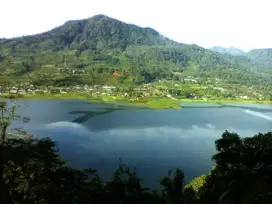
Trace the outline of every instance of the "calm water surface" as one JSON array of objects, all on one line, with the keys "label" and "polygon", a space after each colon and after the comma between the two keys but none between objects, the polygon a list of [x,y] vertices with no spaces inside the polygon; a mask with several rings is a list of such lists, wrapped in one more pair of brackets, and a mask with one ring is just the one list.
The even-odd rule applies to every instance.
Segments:
[{"label": "calm water surface", "polygon": [[[221,104],[211,104],[187,103],[181,104],[186,108],[179,110],[161,110],[139,109],[132,106],[93,104],[84,101],[72,100],[25,100],[17,102],[20,106],[17,110],[18,114],[31,118],[30,122],[23,127],[41,136],[47,136],[55,140],[62,155],[73,166],[83,168],[89,167],[98,169],[100,173],[105,179],[109,179],[119,163],[119,157],[126,164],[137,167],[138,174],[144,179],[144,183],[150,187],[156,186],[158,178],[167,174],[167,170],[179,167],[184,169],[187,180],[203,173],[207,173],[213,164],[211,157],[215,152],[214,142],[225,130],[234,131],[243,136],[252,136],[254,133],[272,131],[272,105],[254,105],[229,103]],[[22,127],[21,123],[15,122],[14,127]]]}]

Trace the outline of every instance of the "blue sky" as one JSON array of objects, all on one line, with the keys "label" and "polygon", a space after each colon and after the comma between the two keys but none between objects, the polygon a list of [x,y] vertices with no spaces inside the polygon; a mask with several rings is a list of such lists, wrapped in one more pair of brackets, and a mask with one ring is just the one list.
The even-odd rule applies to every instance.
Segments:
[{"label": "blue sky", "polygon": [[177,41],[187,43],[194,43],[207,48],[216,45],[227,47],[234,46],[247,51],[254,48],[263,48],[272,47],[272,25],[271,27],[272,14],[271,10],[272,6],[272,0],[72,0],[1,0],[0,25],[0,37],[8,38],[39,33],[49,30],[64,23],[68,20],[88,18],[97,14],[104,14],[123,21],[145,27],[151,27],[155,29],[165,36]]}]

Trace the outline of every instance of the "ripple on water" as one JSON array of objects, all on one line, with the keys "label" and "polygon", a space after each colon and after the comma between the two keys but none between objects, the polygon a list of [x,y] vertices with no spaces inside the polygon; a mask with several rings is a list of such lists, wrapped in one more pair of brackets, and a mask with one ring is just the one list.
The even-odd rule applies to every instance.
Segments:
[{"label": "ripple on water", "polygon": [[248,110],[244,110],[245,113],[258,117],[266,120],[272,121],[272,117],[265,114],[259,112],[253,111],[246,109]]}]

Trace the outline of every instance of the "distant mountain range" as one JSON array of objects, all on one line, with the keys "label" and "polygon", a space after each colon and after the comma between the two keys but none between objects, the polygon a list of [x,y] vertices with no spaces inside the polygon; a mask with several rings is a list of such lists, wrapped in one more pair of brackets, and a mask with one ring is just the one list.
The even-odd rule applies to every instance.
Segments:
[{"label": "distant mountain range", "polygon": [[209,49],[215,52],[221,53],[228,54],[235,56],[244,56],[245,54],[245,52],[237,48],[232,47],[228,48],[220,47],[221,46],[216,46]]},{"label": "distant mountain range", "polygon": [[272,48],[262,49],[254,49],[248,52],[245,52],[242,50],[234,47],[226,48],[218,46],[216,46],[209,49],[211,50],[218,53],[231,55],[232,56],[245,56],[250,59],[255,63],[260,66],[271,66],[272,64]]},{"label": "distant mountain range", "polygon": [[251,52],[246,53],[247,56],[254,61],[259,64],[261,64],[261,65],[270,67],[272,70],[272,48],[268,48],[266,49],[256,49],[249,51]]},{"label": "distant mountain range", "polygon": [[176,42],[162,35],[152,28],[143,28],[114,19],[104,15],[97,15],[87,19],[68,21],[63,25],[41,34],[10,39],[0,39],[0,75],[20,79],[29,79],[38,81],[42,81],[46,79],[54,83],[69,83],[74,81],[82,83],[100,83],[110,77],[114,71],[120,72],[120,81],[125,83],[130,81],[140,83],[162,78],[179,80],[187,75],[205,78],[217,77],[233,83],[247,83],[251,84],[258,83],[271,83],[272,77],[272,49],[268,49],[254,50],[248,53],[235,48],[225,48],[215,47],[210,50],[206,49],[194,44],[190,45]]}]

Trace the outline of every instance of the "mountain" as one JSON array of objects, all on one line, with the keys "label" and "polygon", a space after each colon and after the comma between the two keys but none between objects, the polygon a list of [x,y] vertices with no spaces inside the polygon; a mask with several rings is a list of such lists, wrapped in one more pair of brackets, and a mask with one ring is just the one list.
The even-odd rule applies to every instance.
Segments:
[{"label": "mountain", "polygon": [[179,80],[187,75],[200,77],[204,79],[217,77],[232,83],[245,83],[249,84],[270,83],[271,79],[271,75],[264,74],[256,70],[256,66],[250,58],[243,56],[236,57],[219,53],[206,49],[194,44],[190,45],[176,42],[162,35],[158,32],[151,28],[144,28],[130,24],[102,15],[97,15],[87,19],[68,21],[63,25],[41,34],[10,39],[0,39],[0,75],[18,80],[31,80],[37,83],[69,84],[74,83],[112,83],[112,73],[117,70],[120,74],[119,83],[135,83],[150,82],[156,79],[174,79]]},{"label": "mountain", "polygon": [[226,48],[218,46],[215,46],[209,49],[215,52],[226,54],[232,55],[235,56],[243,56],[246,54],[241,50],[233,47],[227,48]]},{"label": "mountain", "polygon": [[153,45],[158,44],[163,45],[167,42],[171,42],[170,40],[164,37],[154,30],[150,28],[141,28],[137,26],[128,24],[111,18],[104,15],[97,15],[89,19],[69,21],[63,25],[52,30],[41,34],[12,39],[3,41],[7,44],[14,45],[15,49],[19,45],[24,47],[31,46],[33,52],[38,49],[58,51],[65,49],[93,50],[98,49],[119,49],[123,50],[130,45]]},{"label": "mountain", "polygon": [[264,66],[268,66],[272,67],[272,48],[269,48],[265,49],[256,49],[249,51],[251,52],[246,53],[247,57],[248,57],[259,64]]}]

